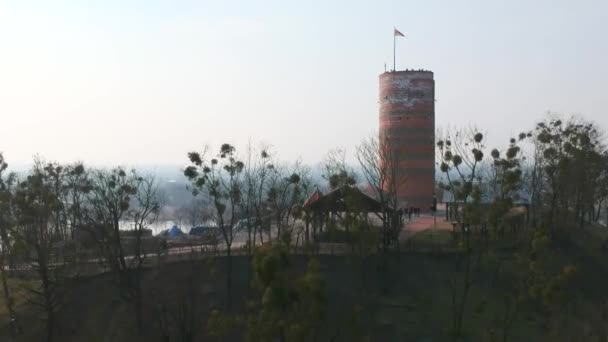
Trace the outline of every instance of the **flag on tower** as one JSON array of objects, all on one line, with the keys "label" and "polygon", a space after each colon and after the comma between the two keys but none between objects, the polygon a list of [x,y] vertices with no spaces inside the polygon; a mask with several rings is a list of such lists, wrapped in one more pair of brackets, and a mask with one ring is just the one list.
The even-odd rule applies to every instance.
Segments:
[{"label": "flag on tower", "polygon": [[394,27],[394,31],[393,54],[393,71],[396,71],[396,38],[397,36],[404,37],[406,36]]}]

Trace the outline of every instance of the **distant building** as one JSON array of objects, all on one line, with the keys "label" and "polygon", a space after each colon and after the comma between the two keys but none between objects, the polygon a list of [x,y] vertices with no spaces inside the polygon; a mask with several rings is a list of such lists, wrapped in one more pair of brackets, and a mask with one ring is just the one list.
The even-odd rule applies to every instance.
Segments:
[{"label": "distant building", "polygon": [[[447,190],[443,190],[441,201],[445,206],[445,220],[453,220],[456,215],[455,211],[456,211],[459,205],[462,210],[462,204],[467,203],[473,203],[473,198],[469,195],[466,200],[462,199],[457,199],[453,192]],[[530,194],[524,190],[519,190],[508,195],[515,207],[521,207],[525,208],[526,219],[528,219],[529,211],[529,207],[532,202]],[[489,188],[483,189],[483,190],[479,199],[479,204],[483,207],[487,207],[493,204],[499,196]]]}]

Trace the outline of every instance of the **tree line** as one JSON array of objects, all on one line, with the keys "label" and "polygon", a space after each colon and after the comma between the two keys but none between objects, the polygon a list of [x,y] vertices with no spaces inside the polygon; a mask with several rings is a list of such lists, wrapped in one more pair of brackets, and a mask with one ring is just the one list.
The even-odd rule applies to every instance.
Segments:
[{"label": "tree line", "polygon": [[[224,144],[216,150],[209,148],[187,154],[188,165],[183,171],[196,202],[218,226],[226,258],[224,307],[215,311],[210,320],[211,331],[235,324],[246,326],[251,340],[312,340],[321,325],[327,300],[323,295],[323,283],[316,258],[323,233],[303,223],[320,219],[304,209],[304,201],[320,186],[329,191],[346,187],[363,189],[384,208],[374,213],[375,221],[356,213],[357,203],[346,203],[352,210],[325,217],[324,230],[350,229],[347,241],[359,263],[369,254],[391,255],[399,252],[402,227],[396,209],[403,205],[397,198],[397,188],[407,185],[407,179],[397,172],[399,159],[391,145],[389,136],[374,135],[362,141],[354,152],[359,172],[349,164],[344,150],[330,150],[321,166],[325,184],[315,184],[310,169],[300,162],[281,163],[268,147],[248,145],[241,153],[234,145]],[[508,266],[495,260],[495,241],[515,241],[522,248],[520,262],[538,266],[544,244],[608,217],[608,155],[602,130],[595,124],[579,118],[561,119],[550,117],[509,140],[505,148],[487,148],[485,135],[477,129],[454,129],[437,133],[436,160],[441,177],[437,185],[437,197],[444,191],[452,193],[454,220],[454,271],[450,281],[453,337],[462,338],[470,296],[483,263],[490,263],[498,279]],[[144,331],[144,305],[143,280],[148,258],[160,248],[146,240],[150,228],[158,219],[165,200],[154,175],[118,167],[111,169],[88,168],[82,163],[62,164],[36,159],[30,171],[23,176],[8,172],[8,164],[0,153],[0,257],[2,288],[13,337],[19,333],[20,325],[9,283],[12,271],[21,269],[35,274],[37,282],[28,288],[30,305],[40,308],[46,327],[46,341],[53,341],[56,314],[63,304],[67,282],[80,274],[78,266],[97,261],[110,273],[122,301],[131,308],[135,330]],[[551,273],[537,267],[520,275],[517,290],[504,297],[505,314],[491,330],[497,340],[507,340],[523,297],[540,302],[574,271],[569,265]],[[240,249],[249,259],[249,280],[253,294],[251,315],[231,317],[233,278],[233,249],[238,224],[245,226],[246,244]],[[311,255],[304,273],[293,274],[290,257],[295,254]],[[387,259],[382,259],[378,275],[391,273]],[[516,210],[523,204],[528,208],[524,217]],[[195,209],[186,214],[197,215]]]}]

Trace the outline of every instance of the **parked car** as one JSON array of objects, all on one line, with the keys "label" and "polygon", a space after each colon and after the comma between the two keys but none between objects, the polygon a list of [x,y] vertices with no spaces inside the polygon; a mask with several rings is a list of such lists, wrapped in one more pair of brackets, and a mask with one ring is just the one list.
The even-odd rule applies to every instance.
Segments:
[{"label": "parked car", "polygon": [[[233,232],[237,232],[246,231],[248,226],[247,218],[237,221],[233,227]],[[252,219],[251,217],[249,222],[252,226],[254,222],[254,221],[253,217]]]},{"label": "parked car", "polygon": [[202,239],[203,243],[209,243],[211,244],[216,243],[220,240],[221,236],[221,231],[219,227],[215,226],[200,226],[198,227],[194,227],[190,230],[189,235],[195,237]]}]

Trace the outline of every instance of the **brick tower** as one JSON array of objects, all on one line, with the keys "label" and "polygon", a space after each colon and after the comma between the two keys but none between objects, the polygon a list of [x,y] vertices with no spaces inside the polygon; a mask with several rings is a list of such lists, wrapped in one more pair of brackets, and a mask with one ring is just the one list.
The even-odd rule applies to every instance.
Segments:
[{"label": "brick tower", "polygon": [[435,173],[435,116],[434,110],[435,104],[433,72],[423,70],[387,71],[379,76],[379,89],[380,99],[379,122],[380,134],[388,137],[388,142],[396,157],[398,177],[404,181],[400,182],[397,189],[397,196],[400,206],[417,207],[427,211],[433,202]]}]

